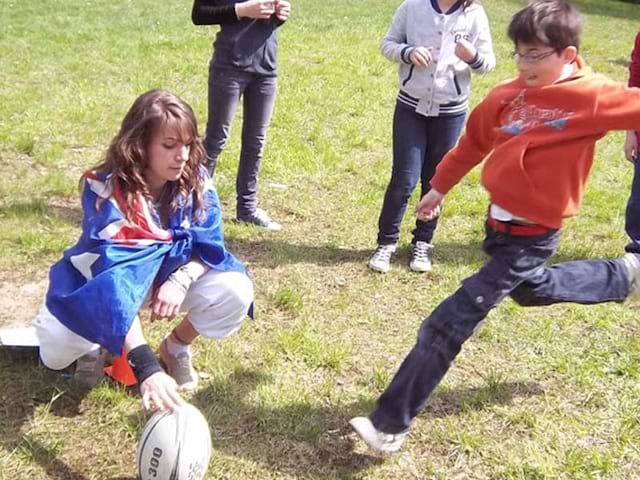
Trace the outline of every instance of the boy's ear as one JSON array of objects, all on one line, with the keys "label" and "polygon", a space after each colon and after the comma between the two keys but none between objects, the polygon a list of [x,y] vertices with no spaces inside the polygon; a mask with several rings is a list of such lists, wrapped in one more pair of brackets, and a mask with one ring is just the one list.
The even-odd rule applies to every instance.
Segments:
[{"label": "boy's ear", "polygon": [[561,55],[563,58],[565,63],[569,64],[574,62],[576,60],[578,52],[577,48],[574,46],[568,46],[562,51]]}]

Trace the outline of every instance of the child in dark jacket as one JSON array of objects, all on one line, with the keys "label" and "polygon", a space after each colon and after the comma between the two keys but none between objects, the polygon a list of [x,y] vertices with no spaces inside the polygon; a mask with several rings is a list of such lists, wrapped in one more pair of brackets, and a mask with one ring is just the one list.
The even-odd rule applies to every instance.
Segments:
[{"label": "child in dark jacket", "polygon": [[257,186],[259,169],[276,95],[277,73],[277,28],[289,18],[290,6],[288,0],[195,0],[192,12],[193,23],[197,25],[221,25],[214,44],[214,52],[209,71],[208,116],[205,140],[207,155],[207,167],[212,177],[220,154],[227,144],[234,115],[241,97],[243,101],[243,118],[241,150],[236,182],[237,204],[236,214],[238,221],[259,226],[271,230],[280,230],[281,226],[270,218],[264,210],[257,208]]},{"label": "child in dark jacket", "polygon": [[490,258],[477,273],[464,280],[461,287],[437,307],[424,321],[419,329],[417,343],[405,359],[371,415],[352,419],[350,424],[370,447],[386,453],[400,449],[413,420],[444,376],[465,342],[478,328],[490,311],[509,295],[522,306],[538,306],[564,302],[587,304],[622,301],[640,290],[640,256],[630,253],[617,260],[590,260],[566,262],[549,266],[545,263],[557,249],[563,219],[577,212],[593,161],[595,142],[611,130],[628,130],[640,124],[640,89],[631,89],[591,73],[578,53],[581,27],[580,14],[567,0],[535,0],[512,17],[508,31],[515,48],[514,56],[519,73],[518,78],[499,84],[473,111],[458,145],[445,156],[431,181],[431,189],[417,205],[417,215],[424,220],[435,218],[439,213],[445,194],[476,165],[485,159],[481,180],[490,197],[483,248]]}]

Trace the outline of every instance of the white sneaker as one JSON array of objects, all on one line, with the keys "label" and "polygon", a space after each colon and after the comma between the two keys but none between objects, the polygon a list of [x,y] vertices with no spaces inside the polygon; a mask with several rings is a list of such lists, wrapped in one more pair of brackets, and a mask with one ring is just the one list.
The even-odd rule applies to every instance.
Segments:
[{"label": "white sneaker", "polygon": [[629,290],[628,297],[637,296],[640,292],[640,255],[632,253],[626,253],[621,259],[625,266],[627,271],[627,275],[629,282]]},{"label": "white sneaker", "polygon": [[368,264],[371,269],[375,271],[383,273],[387,273],[390,269],[390,262],[391,256],[396,250],[396,244],[389,244],[387,245],[378,245],[375,251]]},{"label": "white sneaker", "polygon": [[348,422],[356,432],[369,447],[375,450],[386,453],[390,453],[398,451],[401,447],[405,439],[408,432],[393,434],[385,433],[376,429],[368,417],[355,417]]},{"label": "white sneaker", "polygon": [[432,265],[429,256],[429,252],[432,248],[432,245],[426,242],[422,241],[417,241],[412,247],[412,255],[411,260],[409,266],[411,270],[422,273],[431,271]]}]

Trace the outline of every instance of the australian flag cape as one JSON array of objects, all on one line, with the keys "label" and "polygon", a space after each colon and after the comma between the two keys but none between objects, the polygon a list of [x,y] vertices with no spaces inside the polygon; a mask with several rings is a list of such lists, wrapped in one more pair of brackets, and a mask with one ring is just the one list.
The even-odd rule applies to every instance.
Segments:
[{"label": "australian flag cape", "polygon": [[64,252],[63,258],[51,268],[49,276],[50,283],[46,299],[47,308],[61,323],[77,334],[108,349],[114,355],[120,354],[128,331],[153,286],[161,286],[172,272],[196,256],[211,269],[224,272],[231,271],[246,272],[243,264],[224,248],[221,211],[218,198],[208,174],[203,173],[205,210],[205,217],[196,223],[190,195],[169,219],[167,228],[162,228],[156,212],[141,195],[136,199],[130,221],[124,213],[127,208],[124,197],[112,176],[93,172],[86,175],[82,198],[83,216],[81,237],[76,245]]}]

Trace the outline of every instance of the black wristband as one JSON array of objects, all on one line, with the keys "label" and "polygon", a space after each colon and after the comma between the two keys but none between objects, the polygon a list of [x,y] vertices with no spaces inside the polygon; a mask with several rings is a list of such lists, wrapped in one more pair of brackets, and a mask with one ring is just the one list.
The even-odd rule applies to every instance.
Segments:
[{"label": "black wristband", "polygon": [[163,371],[153,352],[147,343],[135,348],[128,352],[127,357],[128,362],[133,371],[139,386],[150,376],[158,372]]}]

